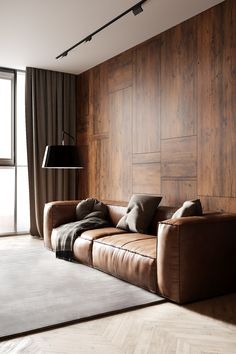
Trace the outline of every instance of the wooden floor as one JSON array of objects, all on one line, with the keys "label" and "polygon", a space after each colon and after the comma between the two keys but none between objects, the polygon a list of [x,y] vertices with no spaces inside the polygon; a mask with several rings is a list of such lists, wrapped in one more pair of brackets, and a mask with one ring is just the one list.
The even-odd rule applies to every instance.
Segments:
[{"label": "wooden floor", "polygon": [[[53,353],[68,354],[76,353],[123,354],[127,353],[142,354],[148,353],[167,354],[236,354],[236,294],[228,295],[183,306],[179,306],[169,302],[125,313],[60,328],[6,341],[0,342],[0,353],[24,353],[49,354]],[[0,238],[0,249],[7,248],[14,244],[14,247],[24,247],[29,241],[28,237],[17,236],[19,237]],[[31,243],[36,241],[31,239]]]}]

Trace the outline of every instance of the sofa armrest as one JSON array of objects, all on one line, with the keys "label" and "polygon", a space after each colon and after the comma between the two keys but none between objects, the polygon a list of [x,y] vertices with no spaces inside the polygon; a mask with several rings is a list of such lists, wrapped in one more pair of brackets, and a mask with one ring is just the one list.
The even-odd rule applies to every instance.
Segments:
[{"label": "sofa armrest", "polygon": [[176,219],[167,220],[159,223],[158,232],[157,259],[157,275],[159,292],[164,296],[178,303],[184,303],[235,291],[236,287],[236,214],[217,213],[195,217],[184,217]]},{"label": "sofa armrest", "polygon": [[51,240],[51,235],[53,228],[66,223],[74,221],[76,217],[76,207],[79,202],[79,200],[74,200],[70,201],[55,201],[45,204],[44,211],[44,243],[47,248],[52,249]]}]

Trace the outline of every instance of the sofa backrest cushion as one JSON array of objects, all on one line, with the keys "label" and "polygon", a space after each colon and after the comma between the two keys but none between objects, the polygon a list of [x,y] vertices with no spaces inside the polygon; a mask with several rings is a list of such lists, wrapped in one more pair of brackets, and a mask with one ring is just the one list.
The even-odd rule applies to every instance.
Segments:
[{"label": "sofa backrest cushion", "polygon": [[127,206],[112,205],[108,204],[108,209],[111,221],[114,227],[122,217],[126,214],[127,210]]},{"label": "sofa backrest cushion", "polygon": [[150,225],[150,228],[148,233],[152,235],[157,235],[158,229],[158,223],[164,220],[166,220],[171,219],[172,215],[178,210],[178,207],[166,206],[159,206],[154,216]]}]

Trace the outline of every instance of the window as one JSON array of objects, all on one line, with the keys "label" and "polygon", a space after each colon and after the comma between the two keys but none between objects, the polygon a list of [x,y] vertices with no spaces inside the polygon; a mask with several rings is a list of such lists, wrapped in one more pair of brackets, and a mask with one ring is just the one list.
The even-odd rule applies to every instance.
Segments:
[{"label": "window", "polygon": [[12,70],[0,70],[0,235],[21,233],[25,233],[29,231],[29,199],[28,176],[27,166],[26,143],[25,118],[25,72],[16,72]]},{"label": "window", "polygon": [[0,165],[13,165],[14,163],[14,102],[14,90],[15,74],[12,72],[0,72]]}]

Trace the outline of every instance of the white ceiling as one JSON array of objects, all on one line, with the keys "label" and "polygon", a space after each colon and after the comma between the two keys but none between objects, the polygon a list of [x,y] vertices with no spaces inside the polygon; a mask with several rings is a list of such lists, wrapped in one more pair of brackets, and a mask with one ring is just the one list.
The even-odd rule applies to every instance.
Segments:
[{"label": "white ceiling", "polygon": [[144,12],[137,16],[130,13],[95,36],[91,41],[76,48],[62,59],[56,61],[55,57],[130,7],[140,0],[20,0],[0,0],[0,66],[19,69],[24,69],[28,66],[74,73],[78,74],[138,44],[211,7],[223,1],[221,0],[148,0],[143,5]]}]

